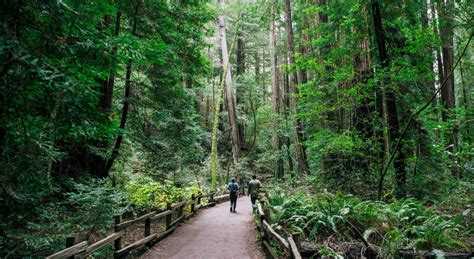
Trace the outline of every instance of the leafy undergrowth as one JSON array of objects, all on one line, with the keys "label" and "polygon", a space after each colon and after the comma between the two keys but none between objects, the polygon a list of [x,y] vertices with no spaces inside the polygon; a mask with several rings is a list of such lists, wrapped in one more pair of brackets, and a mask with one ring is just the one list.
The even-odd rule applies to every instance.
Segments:
[{"label": "leafy undergrowth", "polygon": [[127,193],[127,199],[135,206],[143,210],[162,209],[166,209],[166,203],[175,203],[186,199],[190,199],[192,195],[196,195],[203,191],[199,188],[194,186],[183,188],[175,187],[172,182],[159,183],[148,178],[143,177],[126,185]]},{"label": "leafy undergrowth", "polygon": [[280,188],[272,188],[269,192],[268,202],[272,209],[271,222],[280,224],[288,232],[299,234],[302,238],[318,244],[325,244],[320,249],[320,253],[337,252],[337,244],[366,241],[375,247],[385,255],[393,255],[400,249],[407,249],[421,251],[441,250],[446,251],[469,251],[469,245],[462,239],[472,234],[472,227],[463,227],[461,223],[461,216],[450,218],[425,207],[419,202],[412,199],[408,199],[391,203],[387,203],[375,201],[364,201],[352,195],[323,193],[313,194],[314,195],[304,193],[287,195]]},{"label": "leafy undergrowth", "polygon": [[[113,216],[125,213],[124,220],[135,217],[147,211],[166,208],[166,202],[174,203],[189,198],[193,194],[200,193],[200,189],[196,187],[179,188],[168,183],[161,184],[149,178],[140,178],[127,184],[125,187],[111,186],[110,182],[93,180],[80,183],[68,183],[69,192],[62,196],[56,197],[52,196],[49,201],[42,202],[31,208],[29,215],[10,215],[10,221],[0,223],[0,257],[14,257],[41,258],[65,248],[65,240],[67,236],[74,235],[77,241],[87,240],[91,244],[110,234],[114,224]],[[110,256],[112,249],[103,248],[96,256],[105,258]]]}]

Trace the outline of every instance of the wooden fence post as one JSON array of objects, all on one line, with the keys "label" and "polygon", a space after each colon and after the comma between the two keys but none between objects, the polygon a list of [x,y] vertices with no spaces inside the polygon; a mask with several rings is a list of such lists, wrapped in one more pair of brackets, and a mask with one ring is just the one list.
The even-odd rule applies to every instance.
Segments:
[{"label": "wooden fence post", "polygon": [[147,218],[145,221],[145,229],[144,233],[145,237],[148,237],[151,233],[151,218]]},{"label": "wooden fence post", "polygon": [[292,234],[292,237],[299,251],[301,248],[301,242],[300,238],[298,234]]},{"label": "wooden fence post", "polygon": [[201,203],[201,201],[202,193],[199,193],[198,195],[198,199],[197,204],[200,205]]},{"label": "wooden fence post", "polygon": [[191,212],[194,213],[195,211],[195,196],[193,193],[191,197],[192,201],[191,208]]},{"label": "wooden fence post", "polygon": [[[171,226],[171,215],[172,217],[171,213],[167,215],[166,216],[166,230],[169,230]],[[167,204],[167,209],[168,211],[172,209],[171,207],[171,203],[169,201]]]},{"label": "wooden fence post", "polygon": [[[118,227],[116,226],[120,224],[122,220],[122,216],[120,215],[118,215],[114,217],[115,224],[114,231],[116,233],[120,231]],[[114,241],[114,246],[115,252],[119,251],[122,247],[121,240],[121,236]]]},{"label": "wooden fence post", "polygon": [[293,235],[292,237],[291,235],[287,237],[289,248],[289,256],[293,259],[302,259],[301,255],[295,241],[294,242]]},{"label": "wooden fence post", "polygon": [[210,196],[209,203],[214,202],[214,193],[211,193]]},{"label": "wooden fence post", "polygon": [[178,218],[180,218],[183,214],[184,205],[181,205],[178,209]]},{"label": "wooden fence post", "polygon": [[[66,238],[66,248],[72,247],[75,243],[75,236],[70,236]],[[73,256],[69,257],[68,258],[68,259],[72,259],[75,257]]]}]

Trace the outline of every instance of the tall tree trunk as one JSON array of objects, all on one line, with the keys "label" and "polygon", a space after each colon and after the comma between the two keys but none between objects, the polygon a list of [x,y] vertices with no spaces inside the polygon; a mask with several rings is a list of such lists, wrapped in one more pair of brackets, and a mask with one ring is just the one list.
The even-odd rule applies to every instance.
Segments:
[{"label": "tall tree trunk", "polygon": [[[297,74],[297,70],[295,67],[295,52],[293,30],[291,11],[291,4],[290,0],[285,0],[285,17],[287,25],[288,43],[287,42],[288,48],[289,62],[290,66],[293,71],[290,75],[290,91],[294,96],[292,105],[294,114],[298,114],[298,91],[297,87],[298,83]],[[294,119],[293,124],[295,131],[295,144],[296,154],[298,166],[298,172],[301,174],[308,174],[309,170],[306,157],[306,154],[302,144],[303,137],[302,130],[303,132],[300,119]]]},{"label": "tall tree trunk", "polygon": [[[304,57],[306,56],[308,52],[308,48],[305,44],[308,40],[308,36],[306,31],[302,31],[300,35],[301,39],[301,42],[299,48],[300,54],[303,58]],[[306,69],[304,68],[299,68],[299,78],[300,84],[306,84],[308,81],[308,74]]]},{"label": "tall tree trunk", "polygon": [[[104,172],[105,176],[108,176],[110,170],[115,160],[118,155],[121,145],[123,141],[123,135],[128,115],[129,107],[131,92],[131,83],[132,63],[133,63],[131,58],[129,58],[126,68],[125,87],[125,91],[124,95],[121,119],[119,129],[120,127],[120,131],[116,139],[115,144],[110,157],[108,161]],[[136,36],[137,34],[138,13],[139,13],[141,2],[141,0],[136,0],[135,9],[132,28],[132,34]]]},{"label": "tall tree trunk", "polygon": [[255,82],[257,82],[257,86],[260,81],[260,57],[258,51],[258,49],[256,49],[254,53],[255,65]]},{"label": "tall tree trunk", "polygon": [[271,12],[271,20],[269,36],[269,43],[271,66],[271,73],[272,95],[272,109],[274,117],[272,121],[273,126],[272,139],[273,150],[277,153],[276,164],[276,174],[275,174],[277,178],[283,178],[284,174],[284,166],[283,161],[281,157],[281,142],[280,137],[278,131],[278,118],[280,111],[280,106],[281,98],[279,86],[278,82],[277,59],[275,51],[276,51],[275,23],[275,7],[272,3]]},{"label": "tall tree trunk", "polygon": [[[444,80],[444,72],[440,49],[438,46],[435,46],[435,54],[436,66],[438,77],[438,81],[440,84],[445,81]],[[439,38],[439,25],[438,20],[436,16],[436,12],[437,8],[435,6],[435,1],[437,0],[431,0],[430,5],[431,11],[433,32],[436,37]],[[442,108],[441,113],[442,111],[441,116],[443,121],[443,116],[445,116],[444,110]],[[436,103],[436,98],[432,101]],[[439,134],[436,134],[436,137],[439,137]],[[441,96],[440,98],[440,104],[441,102]]]},{"label": "tall tree trunk", "polygon": [[[237,61],[237,75],[243,75],[245,71],[245,43],[243,37],[243,26],[242,24],[238,34],[237,43],[237,49],[236,53]],[[242,20],[244,16],[243,12],[240,16],[241,21]]]},{"label": "tall tree trunk", "polygon": [[211,106],[210,108],[211,102],[209,94],[208,96],[207,94],[205,98],[206,102],[205,117],[204,121],[205,127],[206,129],[210,129],[210,112]]},{"label": "tall tree trunk", "polygon": [[[444,72],[444,75],[449,74],[452,69],[454,60],[453,23],[453,14],[454,4],[453,0],[438,0],[438,8],[441,44],[442,44],[441,51]],[[446,87],[441,88],[441,102],[443,106],[442,117],[443,121],[446,122],[454,116],[451,111],[455,106],[454,77],[450,77],[446,83]],[[456,152],[458,143],[457,132],[457,127],[455,125],[446,135],[447,145],[446,149],[451,154]],[[451,166],[451,171],[454,176],[457,176],[459,172],[459,168],[456,164],[456,158],[450,154]]]},{"label": "tall tree trunk", "polygon": [[[289,78],[288,70],[286,69],[285,69],[283,77],[283,85],[284,83],[283,91],[283,95],[282,93],[283,99],[284,113],[286,129],[288,133],[285,139],[287,150],[288,168],[289,172],[293,173],[293,160],[290,151],[291,144],[291,140],[289,135],[290,131],[290,127],[288,121],[289,121],[290,109],[291,109],[290,104]],[[283,63],[285,67],[288,67],[288,60],[287,53],[288,52],[284,51],[284,63]]]},{"label": "tall tree trunk", "polygon": [[[229,122],[231,128],[232,148],[232,152],[234,164],[238,163],[239,154],[240,150],[239,144],[240,144],[237,124],[237,120],[235,111],[234,98],[232,83],[231,71],[230,70],[225,74],[226,97],[228,114]],[[219,33],[220,37],[220,41],[222,56],[222,64],[223,70],[229,62],[229,58],[227,46],[226,37],[225,21],[223,16],[218,16],[217,20]]]},{"label": "tall tree trunk", "polygon": [[267,91],[265,79],[265,75],[266,61],[265,52],[265,48],[262,47],[262,72],[261,81],[262,99],[262,103],[265,103],[266,101],[267,95]]},{"label": "tall tree trunk", "polygon": [[[423,3],[423,7],[421,11],[422,23],[423,28],[429,28],[429,13],[430,8],[428,0],[423,0],[422,3]],[[434,75],[430,76],[429,80],[426,82],[428,90],[426,95],[428,99],[435,93],[436,89],[435,82],[436,84],[435,79]],[[432,57],[432,55],[429,55],[431,60],[429,65],[430,71],[434,72],[434,61]],[[435,111],[436,103],[436,99],[433,99],[432,105],[433,111],[434,113]],[[429,47],[425,50],[432,54],[433,48]]]},{"label": "tall tree trunk", "polygon": [[[372,0],[372,10],[376,41],[378,49],[378,54],[381,65],[385,69],[389,67],[389,60],[386,48],[386,42],[382,24],[382,19],[378,0]],[[400,136],[400,127],[398,118],[397,105],[394,92],[389,88],[386,92],[386,96],[385,100],[387,108],[387,118],[389,130],[389,138],[391,142],[397,141]],[[406,195],[405,185],[406,179],[406,158],[403,150],[403,146],[401,146],[394,161],[395,179],[397,188],[396,193],[397,198],[404,198]],[[384,78],[384,84],[389,85],[390,78]],[[380,178],[379,187],[380,187],[384,179]]]},{"label": "tall tree trunk", "polygon": [[[245,72],[245,43],[243,37],[243,26],[242,24],[238,34],[237,45],[237,50],[236,54],[237,58],[237,77],[242,76]],[[238,131],[240,143],[240,147],[244,146],[245,140],[245,127],[243,122],[239,121],[238,122]],[[245,94],[242,90],[242,88],[237,88],[236,95],[236,103],[237,105],[242,104],[244,98]],[[244,15],[243,12],[240,16],[240,19],[243,19]]]},{"label": "tall tree trunk", "polygon": [[[373,149],[375,148],[371,144],[361,148],[363,155],[361,156],[355,154],[351,155],[351,164],[349,170],[353,171],[358,170],[364,172],[367,176],[364,182],[371,187],[373,178],[371,174],[370,165],[383,165],[383,158],[381,155],[383,149],[384,139],[382,138],[377,138],[374,131],[379,124],[375,121],[373,119],[374,110],[370,103],[373,99],[373,95],[369,95],[364,98],[354,107],[349,129],[351,130],[356,129],[363,141],[373,141],[378,144],[380,148]],[[354,61],[355,78],[352,82],[351,87],[361,83],[366,84],[371,76],[370,42],[370,36],[369,29],[370,19],[369,15],[370,11],[364,8],[364,16],[367,27],[357,32],[364,36],[364,38],[360,40]]]},{"label": "tall tree trunk", "polygon": [[[110,62],[109,69],[109,75],[102,88],[102,94],[100,100],[100,107],[107,112],[111,111],[112,104],[113,90],[115,79],[116,71],[116,57],[118,49],[118,46],[114,46],[112,53],[112,59],[108,62]],[[116,37],[119,35],[120,31],[121,12],[119,10],[116,15],[115,23],[114,36]],[[107,20],[111,18],[103,18]]]},{"label": "tall tree trunk", "polygon": [[[462,90],[462,94],[463,98],[462,97],[463,103],[463,105],[466,111],[469,110],[469,105],[470,101],[468,97],[468,94],[466,90],[466,86],[464,72],[462,61],[460,61],[459,67]],[[469,140],[471,137],[471,136],[469,132],[469,127],[470,129],[469,123],[466,127],[467,132],[464,135],[465,138],[466,136]],[[466,143],[470,143],[469,141],[465,141]]]},{"label": "tall tree trunk", "polygon": [[[211,137],[211,190],[214,191],[216,190],[217,176],[217,143],[219,119],[219,113],[221,105],[222,97],[226,83],[226,81],[222,78],[227,78],[227,74],[230,73],[230,65],[227,61],[223,67],[223,73],[220,82],[220,84],[217,95],[215,99],[214,107],[213,122]],[[235,37],[230,50],[231,53],[234,47]],[[224,41],[225,43],[225,28],[221,28],[224,29]],[[227,52],[227,48],[225,48],[228,55],[232,54]],[[219,15],[218,19],[222,17]],[[218,25],[220,25],[219,20],[218,21]],[[218,30],[221,30],[220,26]]]},{"label": "tall tree trunk", "polygon": [[[97,79],[97,81],[101,83],[101,94],[99,100],[99,107],[105,114],[110,114],[112,107],[113,91],[116,73],[117,59],[118,46],[116,44],[112,50],[111,58],[108,59],[109,67],[109,76],[105,79]],[[107,177],[109,169],[107,168],[108,160],[104,156],[96,154],[91,153],[87,154],[89,166],[89,172],[93,175],[103,178]],[[117,37],[120,32],[121,12],[117,11],[115,19],[115,26],[113,36]],[[108,150],[110,143],[107,141],[100,141],[96,145],[99,149]],[[110,26],[111,20],[111,15],[106,15],[103,20],[103,26],[107,28]]]}]

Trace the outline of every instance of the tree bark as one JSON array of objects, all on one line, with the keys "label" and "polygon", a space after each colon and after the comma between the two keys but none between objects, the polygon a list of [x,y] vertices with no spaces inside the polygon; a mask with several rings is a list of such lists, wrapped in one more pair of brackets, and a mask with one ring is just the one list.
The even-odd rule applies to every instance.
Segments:
[{"label": "tree bark", "polygon": [[[228,115],[229,119],[229,123],[231,128],[232,148],[232,152],[234,164],[238,163],[240,148],[239,143],[240,145],[239,136],[234,101],[234,97],[232,85],[232,80],[230,68],[225,76],[226,96]],[[220,39],[221,50],[222,54],[222,66],[224,70],[229,62],[229,58],[227,46],[226,37],[225,21],[223,16],[218,16],[217,21]]]},{"label": "tree bark", "polygon": [[[298,92],[297,86],[298,82],[296,65],[295,60],[295,52],[292,20],[291,11],[291,4],[290,0],[284,0],[285,6],[285,16],[287,27],[288,40],[287,47],[288,47],[289,63],[290,67],[293,71],[290,75],[290,90],[293,95],[293,101],[292,105],[294,114],[298,113]],[[301,174],[308,174],[309,170],[307,162],[305,148],[304,150],[302,143],[303,137],[302,130],[303,132],[300,119],[294,119],[293,124],[295,131],[295,144],[296,154],[298,166],[298,172]]]},{"label": "tree bark", "polygon": [[[427,28],[429,28],[429,13],[430,7],[428,1],[429,0],[423,0],[422,3],[423,3],[423,7],[421,11],[422,23],[422,27],[426,29]],[[428,90],[427,98],[430,98],[436,90],[435,82],[435,78],[434,75],[430,76],[429,80],[426,82]],[[434,71],[434,61],[432,57],[432,55],[430,55],[430,63],[429,65],[430,71]],[[433,112],[435,112],[436,103],[436,99],[434,99],[432,103]],[[426,50],[430,52],[431,54],[433,50],[432,47],[428,47]]]},{"label": "tree bark", "polygon": [[[389,67],[389,60],[386,46],[386,42],[382,24],[382,19],[378,0],[372,0],[372,11],[375,30],[376,44],[377,42],[379,60],[383,68],[385,69]],[[386,92],[386,96],[385,100],[387,108],[387,118],[389,130],[389,139],[393,142],[400,138],[400,127],[398,118],[397,105],[394,92],[389,88]],[[403,150],[403,146],[401,146],[394,161],[395,179],[397,188],[396,193],[397,198],[401,199],[406,196],[405,184],[406,180],[406,158]],[[384,78],[384,84],[389,84],[390,78]],[[382,178],[378,185],[381,186]]]},{"label": "tree bark", "polygon": [[[125,91],[123,101],[122,113],[121,118],[120,125],[119,127],[120,131],[116,139],[115,144],[110,157],[107,162],[104,174],[107,176],[109,175],[109,172],[115,160],[118,155],[124,137],[123,136],[127,119],[129,109],[129,105],[131,93],[131,81],[132,63],[133,63],[131,58],[129,58],[126,68],[125,87]],[[135,9],[133,22],[132,29],[132,34],[136,36],[137,32],[138,15],[140,8],[140,0],[136,0]]]},{"label": "tree bark", "polygon": [[277,178],[283,178],[284,174],[284,166],[283,161],[281,157],[281,146],[282,148],[280,137],[278,131],[278,117],[280,113],[280,106],[281,98],[279,86],[278,82],[277,59],[275,51],[276,49],[275,24],[275,7],[276,6],[272,5],[271,10],[271,20],[269,36],[269,44],[271,64],[271,73],[272,95],[272,105],[273,117],[272,124],[273,129],[272,136],[272,143],[274,151],[277,153],[276,164],[276,169],[275,174]]},{"label": "tree bark", "polygon": [[[454,2],[451,0],[440,0],[438,3],[438,8],[441,44],[441,53],[444,71],[443,72],[445,76],[452,70],[454,59],[453,24],[453,16]],[[441,89],[441,102],[444,109],[442,111],[442,118],[444,122],[452,119],[453,115],[451,111],[455,106],[454,77],[450,77],[446,83],[446,87]],[[446,134],[445,138],[447,142],[446,150],[451,154],[456,152],[458,144],[457,127],[453,125],[453,128]],[[451,169],[452,174],[457,177],[459,173],[458,167],[456,164],[456,157],[450,155],[450,160],[452,160]]]},{"label": "tree bark", "polygon": [[[116,66],[116,57],[118,49],[118,46],[114,46],[112,52],[112,58],[110,62],[109,75],[102,89],[102,95],[100,100],[100,104],[101,108],[108,112],[112,107],[113,89],[115,80],[116,70],[115,72]],[[117,37],[120,32],[121,13],[119,10],[116,15],[115,23],[114,36]]]},{"label": "tree bark", "polygon": [[260,81],[260,57],[258,51],[258,49],[256,49],[254,54],[255,66],[255,81],[257,82],[257,86]]},{"label": "tree bark", "polygon": [[[113,47],[112,52],[111,58],[109,58],[105,61],[109,63],[109,76],[105,79],[96,79],[102,86],[100,90],[101,94],[99,100],[99,108],[103,112],[107,114],[111,114],[113,95],[113,91],[116,73],[116,69],[117,63],[116,58],[118,49],[117,45]],[[99,177],[104,178],[108,176],[108,160],[103,156],[97,154],[89,153],[85,155],[87,155],[89,171],[91,174]],[[121,12],[117,11],[115,19],[115,26],[113,36],[117,37],[120,32]],[[107,141],[100,141],[94,144],[100,149],[107,150],[111,144]],[[110,26],[111,20],[111,15],[106,15],[103,20],[103,26],[106,28]]]},{"label": "tree bark", "polygon": [[[444,74],[443,64],[440,49],[438,46],[435,46],[435,51],[436,65],[439,83],[443,82],[445,77]],[[438,20],[436,17],[436,12],[437,8],[435,6],[435,0],[431,0],[430,4],[432,19],[434,36],[435,34],[437,38],[438,36],[439,38],[439,25]],[[443,116],[445,116],[445,112],[442,108],[442,112],[441,116],[443,121]],[[436,98],[432,101],[436,103]],[[441,102],[441,96],[440,98],[440,104]]]},{"label": "tree bark", "polygon": [[261,83],[262,99],[262,103],[265,103],[266,101],[267,95],[267,91],[265,79],[266,58],[265,55],[265,48],[262,47],[262,70]]},{"label": "tree bark", "polygon": [[[237,60],[237,75],[243,75],[245,71],[245,43],[243,37],[243,26],[242,24],[238,34],[237,45],[237,50],[236,54]],[[243,12],[240,16],[241,21],[242,20],[244,16]]]},{"label": "tree bark", "polygon": [[[245,72],[245,44],[242,31],[243,31],[243,26],[242,24],[238,34],[237,43],[237,50],[236,54],[237,60],[237,77],[242,76]],[[239,121],[238,122],[238,131],[240,143],[240,147],[244,146],[245,140],[245,126],[243,122]],[[245,94],[242,90],[242,88],[237,88],[236,95],[236,104],[238,105],[243,103],[243,97]],[[242,20],[244,16],[243,12],[240,16],[241,21]]]},{"label": "tree bark", "polygon": [[[289,135],[290,131],[290,127],[288,121],[289,121],[290,109],[291,109],[290,102],[289,79],[289,75],[287,71],[287,69],[286,68],[283,74],[283,92],[282,96],[283,102],[285,122],[286,130],[288,133],[286,137],[285,136],[285,141],[287,149],[288,168],[289,172],[293,172],[293,160],[290,151],[291,143],[291,139]],[[288,67],[288,58],[287,51],[284,51],[284,63],[283,63],[285,67]]]}]

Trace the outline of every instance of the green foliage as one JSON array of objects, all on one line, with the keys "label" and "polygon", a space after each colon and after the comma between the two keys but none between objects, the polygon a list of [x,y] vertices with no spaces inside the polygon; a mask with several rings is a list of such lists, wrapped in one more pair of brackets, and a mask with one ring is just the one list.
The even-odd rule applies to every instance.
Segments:
[{"label": "green foliage", "polygon": [[[200,124],[195,102],[209,63],[203,55],[204,41],[209,32],[205,25],[214,17],[206,1],[108,1],[98,0],[76,1],[72,0],[52,1],[1,1],[0,8],[2,23],[0,35],[0,122],[0,211],[0,257],[6,255],[21,256],[23,252],[45,256],[62,248],[65,235],[75,232],[81,235],[97,236],[111,223],[112,214],[129,207],[120,188],[135,173],[154,172],[153,176],[160,179],[183,175],[200,166],[206,145],[205,134]],[[123,134],[124,141],[111,175],[113,188],[103,183],[88,182],[89,177],[104,178],[109,175],[105,168],[118,134]],[[123,105],[127,66],[131,61],[129,111],[124,130],[119,129]],[[136,33],[131,32],[136,17]],[[185,88],[183,81],[191,82]],[[116,33],[116,25],[121,28]]]},{"label": "green foliage", "polygon": [[162,184],[154,181],[149,178],[144,177],[127,184],[126,188],[128,192],[127,199],[135,206],[142,210],[155,210],[159,209],[161,210],[166,209],[167,203],[176,203],[186,199],[190,199],[192,195],[196,195],[202,191],[197,187],[192,187],[182,188],[176,187],[173,183],[168,181]]},{"label": "green foliage", "polygon": [[[243,12],[239,38],[242,42],[245,56],[243,74],[233,73],[238,121],[245,133],[238,165],[230,166],[230,145],[225,108],[219,112],[218,160],[217,190],[222,190],[230,175],[245,178],[255,173],[270,185],[268,201],[272,206],[272,221],[313,241],[324,241],[331,236],[337,243],[356,240],[355,228],[370,242],[384,247],[388,255],[400,248],[435,250],[467,250],[460,238],[473,234],[473,225],[457,215],[473,204],[472,192],[474,112],[472,84],[474,72],[472,48],[468,48],[454,74],[455,107],[448,111],[438,102],[415,118],[403,141],[403,151],[407,158],[405,185],[409,199],[396,202],[393,197],[398,185],[391,167],[384,182],[383,199],[389,203],[364,200],[375,197],[376,184],[395,140],[390,138],[383,105],[377,91],[395,93],[400,124],[402,129],[410,114],[424,104],[443,80],[433,53],[445,46],[440,36],[445,20],[440,10],[434,15],[425,1],[413,2],[379,0],[390,65],[383,69],[378,61],[377,43],[374,38],[371,5],[369,0],[319,1],[293,0],[292,4],[296,65],[287,66],[288,50],[282,1],[226,1],[216,9],[227,16],[228,28],[234,28],[237,15]],[[71,233],[87,241],[97,240],[111,227],[113,215],[126,211],[134,213],[164,208],[167,202],[178,202],[205,189],[209,179],[207,164],[211,143],[209,114],[222,70],[213,40],[213,21],[216,14],[208,1],[186,1],[24,0],[0,2],[0,167],[0,257],[42,257],[64,248],[64,238]],[[297,72],[300,82],[306,74],[308,81],[295,86],[300,92],[287,108],[283,97],[281,114],[272,113],[267,42],[270,5],[276,6],[278,81],[282,90],[288,87],[288,73]],[[472,4],[465,0],[458,0],[449,12],[453,17],[453,55],[457,60],[472,26]],[[300,118],[311,175],[297,175],[293,121]],[[127,71],[130,71],[130,108],[124,129],[119,129]],[[124,139],[110,175],[104,169],[119,133]],[[277,159],[284,160],[285,178],[276,180],[272,179]],[[280,152],[274,152],[271,141],[273,131],[279,132],[283,144]],[[343,253],[327,246],[319,250],[322,255],[338,257]],[[357,195],[319,193],[323,188]],[[456,147],[451,150],[452,136],[456,136]],[[228,30],[228,39],[233,38],[234,30]],[[107,96],[112,106],[103,104]],[[235,63],[236,55],[231,55],[231,64]],[[131,31],[136,19],[136,33]],[[200,188],[188,186],[196,182]]]},{"label": "green foliage", "polygon": [[369,242],[385,247],[385,253],[394,254],[401,248],[412,248],[420,250],[468,250],[467,245],[462,241],[461,237],[468,234],[457,220],[449,219],[423,207],[421,203],[409,199],[388,204],[383,202],[365,201],[350,195],[344,195],[339,193],[335,195],[322,193],[317,195],[297,194],[289,196],[280,191],[270,192],[268,201],[271,206],[273,214],[272,219],[292,232],[301,234],[310,240],[321,242],[329,238],[335,239],[341,242],[348,241],[360,241],[360,237],[355,234],[356,228]]},{"label": "green foliage", "polygon": [[323,247],[318,250],[318,251],[321,256],[327,256],[331,258],[335,258],[340,259],[345,258],[342,255],[333,249],[329,247]]},{"label": "green foliage", "polygon": [[[62,199],[57,198],[47,203],[38,203],[33,207],[31,214],[27,215],[22,210],[9,216],[16,217],[15,221],[5,222],[2,222],[1,227],[6,230],[0,240],[1,248],[0,252],[6,256],[11,255],[27,257],[47,256],[64,248],[66,236],[75,235],[78,240],[86,240],[93,241],[93,238],[103,236],[108,232],[104,231],[113,227],[113,216],[121,214],[129,208],[129,204],[125,199],[126,193],[109,186],[103,181],[90,180],[81,183],[67,182],[71,192],[66,193]],[[17,224],[15,228],[9,228],[10,222],[15,222]]]}]

